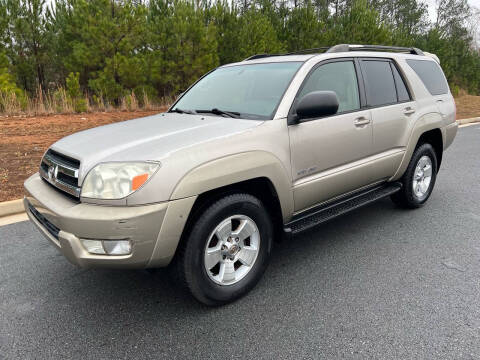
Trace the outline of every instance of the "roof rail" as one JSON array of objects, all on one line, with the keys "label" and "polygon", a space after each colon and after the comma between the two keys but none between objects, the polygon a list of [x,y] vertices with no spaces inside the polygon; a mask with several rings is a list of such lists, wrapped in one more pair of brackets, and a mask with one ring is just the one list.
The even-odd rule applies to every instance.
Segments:
[{"label": "roof rail", "polygon": [[290,55],[301,54],[316,53],[322,51],[322,52],[326,52],[331,48],[329,47],[320,47],[316,48],[312,48],[299,50],[292,52],[290,52],[282,55]]},{"label": "roof rail", "polygon": [[424,55],[423,51],[417,48],[413,47],[383,46],[385,45],[360,45],[344,44],[340,44],[332,47],[325,52],[329,53],[333,53],[353,51],[380,51],[393,52],[391,51],[407,53],[418,55]]},{"label": "roof rail", "polygon": [[246,61],[258,59],[269,57],[277,56],[281,56],[307,54],[312,53],[325,52],[331,48],[329,47],[321,47],[317,48],[312,48],[299,50],[292,52],[280,54],[266,54],[268,53],[260,54],[256,54],[249,57],[242,61]]},{"label": "roof rail", "polygon": [[282,56],[300,54],[306,54],[319,52],[334,53],[353,51],[376,51],[395,52],[399,52],[412,54],[424,56],[425,55],[422,50],[414,47],[399,47],[395,46],[373,45],[365,45],[343,44],[339,44],[331,47],[323,47],[307,49],[300,50],[283,54],[259,54],[253,55],[243,60],[243,61],[247,61],[257,59],[275,56]]},{"label": "roof rail", "polygon": [[263,58],[275,56],[281,56],[285,54],[269,54],[265,53],[263,54],[256,54],[249,57],[243,60],[243,61],[247,61],[252,60]]}]

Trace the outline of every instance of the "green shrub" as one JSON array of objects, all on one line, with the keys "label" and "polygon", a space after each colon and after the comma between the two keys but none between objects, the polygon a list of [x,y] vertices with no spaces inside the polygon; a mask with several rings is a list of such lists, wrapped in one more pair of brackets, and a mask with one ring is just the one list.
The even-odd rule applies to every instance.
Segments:
[{"label": "green shrub", "polygon": [[87,104],[87,100],[84,98],[77,98],[74,104],[74,110],[76,113],[87,112],[88,109]]},{"label": "green shrub", "polygon": [[460,87],[459,86],[455,84],[451,84],[450,87],[451,92],[454,97],[457,97],[458,96],[460,91]]},{"label": "green shrub", "polygon": [[66,79],[66,81],[67,93],[70,98],[70,99],[75,100],[81,97],[81,93],[79,79],[80,75],[78,72],[76,73],[71,72]]},{"label": "green shrub", "polygon": [[149,85],[144,85],[142,86],[137,86],[133,91],[135,95],[136,98],[141,106],[143,106],[147,103],[157,99],[158,95],[158,94],[154,87]]}]

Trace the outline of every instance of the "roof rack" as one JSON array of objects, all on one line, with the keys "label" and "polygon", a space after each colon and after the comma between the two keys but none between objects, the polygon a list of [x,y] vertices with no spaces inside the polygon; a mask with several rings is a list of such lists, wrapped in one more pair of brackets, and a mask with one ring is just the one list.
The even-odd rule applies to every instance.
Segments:
[{"label": "roof rack", "polygon": [[333,53],[353,51],[377,51],[396,52],[400,52],[414,54],[423,56],[424,55],[423,51],[417,48],[413,47],[383,46],[385,45],[362,45],[342,44],[333,46],[326,51],[328,53]]},{"label": "roof rack", "polygon": [[321,51],[326,52],[331,48],[329,47],[320,47],[316,48],[312,48],[299,50],[292,52],[290,52],[282,55],[289,55],[302,54],[317,53]]},{"label": "roof rack", "polygon": [[304,49],[292,52],[280,54],[266,54],[268,53],[260,54],[256,54],[249,57],[242,61],[246,61],[258,59],[269,57],[279,56],[296,55],[313,53],[324,52],[328,52],[326,51],[330,49],[330,47],[321,47],[317,48],[314,48]]},{"label": "roof rack", "polygon": [[424,55],[423,51],[417,48],[413,47],[399,47],[395,46],[373,45],[365,45],[343,44],[339,44],[331,47],[323,47],[307,49],[300,50],[283,54],[256,54],[243,60],[246,61],[263,58],[275,56],[282,56],[300,54],[319,53],[317,52],[334,53],[354,51],[375,51],[396,52],[413,54],[422,56]]},{"label": "roof rack", "polygon": [[263,58],[275,56],[282,56],[286,54],[269,54],[265,53],[263,54],[256,54],[249,57],[243,60],[243,61],[247,61],[252,60]]}]

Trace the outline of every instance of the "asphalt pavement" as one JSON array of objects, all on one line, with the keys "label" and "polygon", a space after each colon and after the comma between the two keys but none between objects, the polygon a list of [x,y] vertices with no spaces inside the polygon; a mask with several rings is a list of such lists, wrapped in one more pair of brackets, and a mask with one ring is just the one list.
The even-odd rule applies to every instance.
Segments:
[{"label": "asphalt pavement", "polygon": [[219,308],[209,308],[201,305],[177,288],[164,271],[151,274],[145,271],[82,270],[72,265],[51,246],[28,221],[0,227],[0,359],[181,359],[301,359],[480,359],[480,124],[460,129],[454,144],[446,151],[433,195],[423,208],[411,211],[398,209],[386,199],[353,212],[286,242],[276,244],[270,265],[258,286],[248,295],[235,303]]}]

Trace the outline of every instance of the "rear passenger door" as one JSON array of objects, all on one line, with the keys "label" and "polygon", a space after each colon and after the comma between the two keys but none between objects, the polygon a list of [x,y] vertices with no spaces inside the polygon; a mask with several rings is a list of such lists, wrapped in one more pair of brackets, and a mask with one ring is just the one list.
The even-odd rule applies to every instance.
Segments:
[{"label": "rear passenger door", "polygon": [[[373,153],[378,154],[385,153],[389,155],[396,152],[403,152],[406,145],[405,131],[407,130],[409,121],[413,116],[416,110],[415,105],[401,73],[395,63],[392,59],[374,58],[362,58],[360,61],[365,84],[367,107],[371,109],[373,133]],[[397,161],[402,158],[397,156],[393,158]]]}]

